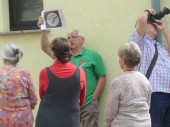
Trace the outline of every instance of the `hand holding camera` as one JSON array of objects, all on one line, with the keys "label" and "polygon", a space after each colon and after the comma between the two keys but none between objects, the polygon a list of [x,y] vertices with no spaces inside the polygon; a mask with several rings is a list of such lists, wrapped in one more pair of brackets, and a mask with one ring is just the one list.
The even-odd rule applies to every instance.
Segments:
[{"label": "hand holding camera", "polygon": [[155,19],[153,23],[156,27],[157,29],[161,31],[165,30],[166,27],[163,21]]},{"label": "hand holding camera", "polygon": [[163,10],[159,11],[161,12],[155,13],[156,12],[152,9],[153,10],[144,10],[148,12],[148,22],[154,23],[155,22],[156,24],[156,20],[159,20],[165,16],[165,15],[170,14],[170,9],[165,7],[164,6]]}]

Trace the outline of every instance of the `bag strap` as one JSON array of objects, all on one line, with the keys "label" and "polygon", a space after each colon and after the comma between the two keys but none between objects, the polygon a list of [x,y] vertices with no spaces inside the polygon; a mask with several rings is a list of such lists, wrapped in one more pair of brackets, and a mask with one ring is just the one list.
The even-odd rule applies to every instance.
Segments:
[{"label": "bag strap", "polygon": [[158,57],[158,51],[156,43],[154,44],[155,48],[155,53],[153,58],[148,68],[147,72],[145,76],[146,76],[148,80],[154,67]]},{"label": "bag strap", "polygon": [[13,71],[16,67],[13,68],[6,73],[8,74],[6,74],[0,78],[0,83],[4,80],[9,73]]},{"label": "bag strap", "polygon": [[4,76],[6,76],[16,68],[15,66],[14,68],[13,68],[7,72],[8,73]]}]

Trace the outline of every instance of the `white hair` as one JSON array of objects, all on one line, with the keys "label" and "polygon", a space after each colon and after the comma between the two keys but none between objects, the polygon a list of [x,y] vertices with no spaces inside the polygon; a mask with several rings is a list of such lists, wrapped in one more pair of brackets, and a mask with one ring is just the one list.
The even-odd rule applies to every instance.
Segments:
[{"label": "white hair", "polygon": [[129,43],[125,43],[119,48],[118,52],[118,56],[121,58],[123,58],[128,66],[135,66],[139,64],[141,57],[141,51],[137,44],[133,42],[127,42]]},{"label": "white hair", "polygon": [[5,44],[2,49],[1,55],[3,59],[6,59],[9,63],[14,64],[15,64],[22,58],[23,54],[23,50],[19,47],[12,43],[8,43],[10,44]]},{"label": "white hair", "polygon": [[79,31],[81,30],[75,29],[72,30],[67,33],[69,34],[73,32],[77,32],[78,34],[78,36],[80,36],[84,38],[85,38],[84,34],[81,32]]}]

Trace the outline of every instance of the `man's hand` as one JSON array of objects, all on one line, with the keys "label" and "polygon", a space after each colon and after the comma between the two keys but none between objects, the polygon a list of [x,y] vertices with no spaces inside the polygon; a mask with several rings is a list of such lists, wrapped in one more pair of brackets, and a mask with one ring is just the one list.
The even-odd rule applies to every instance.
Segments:
[{"label": "man's hand", "polygon": [[155,15],[156,13],[156,11],[152,8],[147,11],[149,11],[151,15]]},{"label": "man's hand", "polygon": [[164,30],[165,30],[166,27],[163,21],[159,20],[155,20],[155,22],[153,23],[156,27],[156,28],[162,32]]},{"label": "man's hand", "polygon": [[44,21],[41,16],[40,18],[39,16],[37,25],[40,29],[41,28],[41,24],[42,25]]}]

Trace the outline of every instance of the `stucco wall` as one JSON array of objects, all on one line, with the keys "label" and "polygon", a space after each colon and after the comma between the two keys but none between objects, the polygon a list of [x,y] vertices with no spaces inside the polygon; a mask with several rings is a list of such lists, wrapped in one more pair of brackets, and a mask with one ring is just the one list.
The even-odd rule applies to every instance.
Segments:
[{"label": "stucco wall", "polygon": [[[135,23],[138,16],[140,12],[151,7],[151,1],[149,0],[95,0],[81,1],[83,0],[44,0],[44,9],[54,9],[58,8],[63,9],[64,14],[67,24],[67,26],[63,28],[53,29],[48,33],[49,37],[49,40],[51,40],[55,37],[60,36],[66,37],[67,32],[74,28],[80,29],[86,38],[85,47],[97,50],[101,55],[106,65],[107,71],[107,79],[106,86],[101,97],[100,106],[99,127],[104,127],[104,112],[111,80],[122,72],[120,68],[118,63],[117,50],[121,44],[127,41],[134,28]],[[13,42],[23,47],[24,51],[24,56],[22,60],[18,65],[31,73],[34,81],[35,85],[36,92],[38,97],[38,81],[40,69],[46,66],[49,66],[53,61],[46,55],[40,49],[40,33],[28,33],[24,34],[0,35],[0,49],[4,43]],[[0,31],[3,31],[5,29],[2,22],[5,17],[0,16]],[[0,0],[0,13],[1,14],[6,12],[1,12],[4,8],[4,0]],[[167,1],[161,1],[161,8],[165,6],[170,5],[170,1],[166,0]],[[167,24],[170,21],[169,16],[163,18]],[[33,112],[35,116],[38,108],[38,104]],[[0,66],[4,65],[0,61]],[[169,29],[170,28],[170,24],[168,24]],[[6,26],[7,28],[10,26]]]}]

